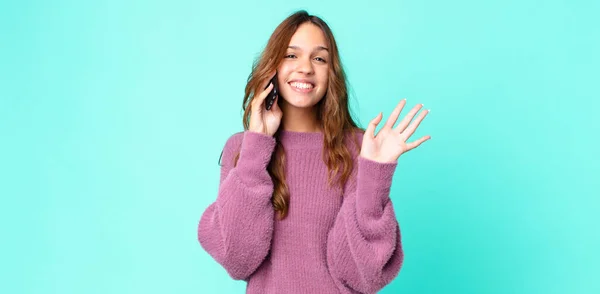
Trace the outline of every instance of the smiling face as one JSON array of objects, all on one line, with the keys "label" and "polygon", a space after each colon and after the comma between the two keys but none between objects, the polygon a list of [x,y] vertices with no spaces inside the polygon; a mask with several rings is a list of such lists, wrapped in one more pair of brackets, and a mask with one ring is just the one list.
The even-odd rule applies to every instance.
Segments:
[{"label": "smiling face", "polygon": [[311,23],[307,22],[299,26],[297,30],[291,39],[285,56],[282,62],[278,68],[278,83],[282,101],[292,107],[303,108],[311,107],[318,103],[324,96],[328,87],[329,55],[325,36],[319,27]]}]

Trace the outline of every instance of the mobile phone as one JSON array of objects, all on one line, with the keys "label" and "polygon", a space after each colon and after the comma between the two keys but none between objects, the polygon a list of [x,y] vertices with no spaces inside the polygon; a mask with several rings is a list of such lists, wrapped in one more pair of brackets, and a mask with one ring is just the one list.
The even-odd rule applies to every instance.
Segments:
[{"label": "mobile phone", "polygon": [[[276,73],[269,83],[273,83],[273,87],[272,89],[267,96],[265,100],[265,105],[267,110],[270,110],[273,104],[279,93],[277,81],[277,73]],[[269,84],[267,84],[268,88]]]}]

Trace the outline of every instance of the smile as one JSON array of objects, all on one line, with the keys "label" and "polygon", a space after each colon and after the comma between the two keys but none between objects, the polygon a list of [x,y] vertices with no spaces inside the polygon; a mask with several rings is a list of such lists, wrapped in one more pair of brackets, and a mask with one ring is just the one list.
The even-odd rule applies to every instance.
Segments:
[{"label": "smile", "polygon": [[302,93],[307,93],[311,92],[314,88],[314,86],[313,85],[309,83],[291,82],[289,84],[294,91]]}]

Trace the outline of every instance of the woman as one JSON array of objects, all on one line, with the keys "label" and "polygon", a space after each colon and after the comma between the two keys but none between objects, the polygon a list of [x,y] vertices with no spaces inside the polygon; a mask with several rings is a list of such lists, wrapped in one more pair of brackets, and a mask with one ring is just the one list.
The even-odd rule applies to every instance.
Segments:
[{"label": "woman", "polygon": [[[198,228],[198,237],[201,245],[234,279],[247,281],[247,293],[375,293],[393,280],[401,268],[403,257],[399,227],[389,195],[393,176],[399,156],[431,138],[427,135],[411,143],[406,142],[429,111],[423,111],[410,126],[409,123],[423,105],[416,105],[395,128],[395,123],[406,101],[402,99],[377,135],[373,134],[382,117],[381,113],[370,122],[366,130],[359,128],[349,114],[346,80],[332,32],[323,20],[300,10],[285,19],[272,34],[263,53],[256,61],[247,83],[243,104],[244,114],[243,119],[244,131],[231,135],[223,149],[219,190],[217,198],[203,213]],[[279,96],[268,111],[264,99],[274,86],[269,82],[276,72]]]}]

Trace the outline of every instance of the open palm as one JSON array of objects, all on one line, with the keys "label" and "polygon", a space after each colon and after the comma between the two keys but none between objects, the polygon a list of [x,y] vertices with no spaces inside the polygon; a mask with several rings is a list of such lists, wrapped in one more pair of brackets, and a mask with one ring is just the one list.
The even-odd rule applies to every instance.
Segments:
[{"label": "open palm", "polygon": [[430,139],[432,136],[424,136],[414,142],[408,143],[406,142],[414,132],[424,118],[429,113],[429,109],[421,112],[414,122],[408,125],[423,105],[419,104],[414,107],[395,128],[393,127],[397,119],[406,103],[406,99],[403,99],[395,108],[385,124],[375,136],[374,132],[382,117],[382,112],[370,122],[363,136],[363,140],[360,155],[364,158],[383,163],[387,163],[396,161],[400,155],[417,147],[425,141]]}]

